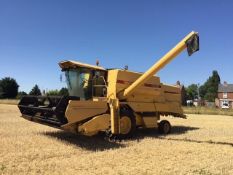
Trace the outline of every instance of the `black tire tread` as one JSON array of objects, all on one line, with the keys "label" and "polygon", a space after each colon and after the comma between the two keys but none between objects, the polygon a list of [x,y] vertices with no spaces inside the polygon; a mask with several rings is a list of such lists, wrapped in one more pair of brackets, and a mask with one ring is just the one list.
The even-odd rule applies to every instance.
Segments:
[{"label": "black tire tread", "polygon": [[[160,134],[169,134],[171,131],[171,126],[170,122],[166,120],[162,120],[158,125],[158,131]],[[164,128],[165,123],[169,123],[170,127],[169,131],[166,133],[165,133]]]}]

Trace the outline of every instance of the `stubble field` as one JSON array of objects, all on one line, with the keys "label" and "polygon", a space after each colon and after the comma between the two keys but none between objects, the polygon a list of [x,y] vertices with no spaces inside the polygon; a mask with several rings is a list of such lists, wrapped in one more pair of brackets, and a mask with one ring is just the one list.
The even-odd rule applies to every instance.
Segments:
[{"label": "stubble field", "polygon": [[19,117],[20,113],[15,105],[6,105],[0,104],[0,174],[99,174],[173,174],[233,174],[233,116],[204,115],[188,115],[188,119],[180,119],[168,118],[173,126],[172,133],[166,136],[158,135],[156,130],[138,131],[136,135],[133,139],[116,143],[111,143],[104,140],[102,136],[88,137],[76,135],[27,121]]}]

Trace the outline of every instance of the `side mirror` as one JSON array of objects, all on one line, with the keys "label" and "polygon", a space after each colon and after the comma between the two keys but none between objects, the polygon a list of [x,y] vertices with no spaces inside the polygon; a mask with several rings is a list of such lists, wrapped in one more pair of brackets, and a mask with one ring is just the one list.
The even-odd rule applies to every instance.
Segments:
[{"label": "side mirror", "polygon": [[199,38],[198,33],[196,33],[193,35],[185,42],[186,44],[188,55],[191,56],[194,52],[199,51]]}]

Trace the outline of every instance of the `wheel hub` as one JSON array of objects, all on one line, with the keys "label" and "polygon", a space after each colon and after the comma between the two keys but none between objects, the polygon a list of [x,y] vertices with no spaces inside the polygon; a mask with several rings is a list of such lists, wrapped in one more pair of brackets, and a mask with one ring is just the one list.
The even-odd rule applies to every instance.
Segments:
[{"label": "wheel hub", "polygon": [[128,134],[130,132],[131,128],[131,121],[129,117],[125,116],[123,116],[122,118],[121,116],[120,123],[120,133],[123,134]]},{"label": "wheel hub", "polygon": [[164,133],[168,133],[170,129],[169,123],[166,122],[166,124],[165,122],[163,128],[164,126],[163,130],[164,128]]}]

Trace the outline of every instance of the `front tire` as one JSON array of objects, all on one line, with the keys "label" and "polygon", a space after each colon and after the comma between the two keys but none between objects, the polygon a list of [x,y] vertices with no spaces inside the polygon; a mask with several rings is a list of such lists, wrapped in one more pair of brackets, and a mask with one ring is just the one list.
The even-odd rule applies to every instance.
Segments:
[{"label": "front tire", "polygon": [[118,134],[113,134],[111,133],[111,129],[107,130],[106,134],[109,139],[109,140],[113,141],[118,140],[131,138],[134,134],[136,129],[136,119],[133,113],[133,112],[126,108],[121,108],[120,111],[120,133]]},{"label": "front tire", "polygon": [[134,135],[136,128],[136,119],[132,112],[128,110],[124,109],[121,109],[120,114],[120,131],[119,138],[122,139],[130,138]]}]

